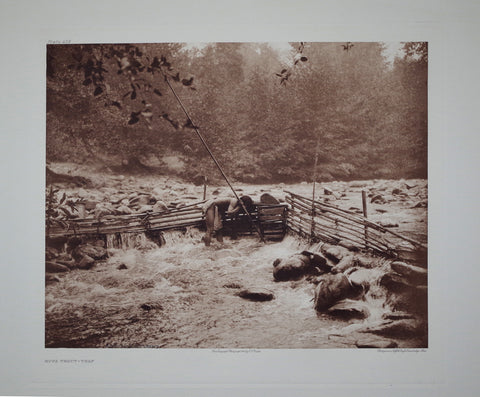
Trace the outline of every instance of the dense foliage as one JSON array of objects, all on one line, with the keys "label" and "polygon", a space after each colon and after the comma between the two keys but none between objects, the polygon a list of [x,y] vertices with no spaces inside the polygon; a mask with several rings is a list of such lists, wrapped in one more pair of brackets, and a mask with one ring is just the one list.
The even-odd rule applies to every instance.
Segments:
[{"label": "dense foliage", "polygon": [[312,180],[315,156],[318,160],[317,180],[378,178],[427,177],[427,43],[406,43],[401,54],[391,63],[387,62],[383,45],[379,43],[293,43],[290,53],[279,51],[265,43],[212,43],[204,46],[190,46],[178,44],[102,45],[49,45],[47,53],[47,160],[83,161],[90,159],[112,165],[124,163],[157,166],[157,172],[177,172],[187,177],[205,173],[210,179],[218,177],[218,172],[167,84],[167,78],[227,174],[235,179],[247,182],[288,182]]}]

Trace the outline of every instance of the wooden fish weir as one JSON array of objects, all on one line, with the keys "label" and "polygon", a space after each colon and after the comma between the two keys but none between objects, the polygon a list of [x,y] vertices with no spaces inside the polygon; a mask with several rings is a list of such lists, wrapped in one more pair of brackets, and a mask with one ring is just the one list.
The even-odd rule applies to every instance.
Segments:
[{"label": "wooden fish weir", "polygon": [[286,202],[292,206],[287,215],[287,225],[292,231],[315,242],[323,241],[328,243],[341,245],[351,248],[369,250],[379,254],[391,257],[399,257],[399,251],[424,251],[427,247],[420,243],[391,231],[357,214],[329,204],[318,202],[291,192],[287,192]]},{"label": "wooden fish weir", "polygon": [[[122,237],[126,234],[145,233],[147,237],[160,243],[162,242],[162,232],[170,230],[180,230],[189,227],[204,228],[205,219],[202,209],[203,201],[179,208],[166,210],[159,212],[151,212],[128,215],[108,215],[99,219],[93,218],[78,219],[70,220],[66,228],[58,227],[52,227],[49,234],[50,238],[62,237],[83,236],[107,240],[107,236],[113,237],[114,244],[117,248],[122,246]],[[258,204],[255,211],[251,213],[252,218],[261,229],[267,240],[281,240],[286,232],[286,213],[287,205],[283,204],[272,205]],[[224,234],[229,235],[241,235],[256,234],[255,227],[246,215],[241,214],[231,218],[227,217],[224,222]]]}]

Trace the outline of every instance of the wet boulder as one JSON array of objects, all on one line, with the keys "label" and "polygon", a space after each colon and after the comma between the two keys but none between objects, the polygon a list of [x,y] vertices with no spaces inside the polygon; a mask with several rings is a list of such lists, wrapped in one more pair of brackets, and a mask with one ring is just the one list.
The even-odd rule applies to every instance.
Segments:
[{"label": "wet boulder", "polygon": [[305,251],[299,254],[296,254],[284,259],[276,259],[273,264],[273,275],[276,281],[297,280],[308,274],[318,272],[317,268],[326,266],[326,259],[320,255]]},{"label": "wet boulder", "polygon": [[373,195],[371,199],[371,203],[384,204],[386,203],[386,201],[384,197],[382,195],[378,194],[377,195]]},{"label": "wet boulder", "polygon": [[383,275],[380,279],[380,285],[385,288],[390,292],[395,293],[402,293],[410,290],[415,287],[408,282],[405,278],[398,274],[393,272],[390,272]]},{"label": "wet boulder", "polygon": [[106,259],[108,255],[105,248],[100,246],[87,244],[77,246],[72,252],[72,256],[79,261],[83,256],[88,256],[93,259],[96,260]]},{"label": "wet boulder", "polygon": [[254,287],[255,288],[250,288],[244,289],[238,292],[237,295],[242,298],[245,299],[253,301],[269,301],[273,299],[274,299],[274,294],[270,291],[266,289]]},{"label": "wet boulder", "polygon": [[404,319],[400,320],[388,320],[378,325],[373,326],[361,331],[367,333],[372,333],[378,335],[400,339],[404,339],[421,336],[425,332],[424,328],[423,323],[417,320],[413,319]]},{"label": "wet boulder", "polygon": [[133,212],[133,210],[127,206],[122,204],[115,210],[115,214],[120,215],[125,215],[132,214]]},{"label": "wet boulder", "polygon": [[161,200],[157,200],[157,202],[153,205],[152,209],[154,212],[158,212],[165,211],[168,209],[167,205],[162,201]]},{"label": "wet boulder", "polygon": [[89,256],[88,255],[84,255],[77,263],[76,266],[77,268],[87,270],[93,267],[95,263],[95,260]]},{"label": "wet boulder", "polygon": [[389,293],[386,300],[386,305],[390,307],[392,310],[399,311],[404,311],[409,313],[416,314],[422,316],[426,316],[428,309],[428,295],[426,286],[415,286],[408,290],[401,292],[393,293]]},{"label": "wet boulder", "polygon": [[391,269],[397,273],[403,276],[409,282],[415,285],[427,285],[427,270],[421,267],[410,265],[404,262],[396,261],[391,263]]},{"label": "wet boulder", "polygon": [[314,306],[317,311],[324,311],[342,299],[351,298],[358,294],[358,292],[351,284],[345,274],[341,273],[337,274],[327,274],[320,277],[319,282],[315,290]]},{"label": "wet boulder", "polygon": [[54,273],[67,272],[70,270],[67,266],[51,261],[46,261],[45,264],[45,269],[47,273]]},{"label": "wet boulder", "polygon": [[280,203],[279,200],[272,196],[271,194],[267,193],[263,193],[260,198],[260,203],[265,204],[278,204]]},{"label": "wet boulder", "polygon": [[344,247],[332,245],[333,246],[325,245],[323,249],[322,248],[322,252],[325,256],[327,258],[331,260],[335,263],[337,263],[341,261],[343,257],[347,255],[351,255],[348,249],[344,248]]},{"label": "wet boulder", "polygon": [[379,225],[386,228],[391,228],[398,227],[399,225],[399,224],[391,219],[386,218],[379,221]]},{"label": "wet boulder", "polygon": [[369,290],[371,281],[374,277],[372,271],[368,269],[360,269],[354,268],[352,272],[350,272],[347,276],[350,282],[354,287],[363,289],[365,291]]},{"label": "wet boulder", "polygon": [[338,302],[329,308],[328,307],[327,313],[338,318],[346,320],[355,319],[364,319],[368,317],[370,313],[366,305],[358,301],[353,300],[349,299],[346,299]]},{"label": "wet boulder", "polygon": [[60,282],[60,278],[57,276],[49,274],[46,274],[45,277],[45,282],[46,284],[50,284],[58,282]]},{"label": "wet boulder", "polygon": [[341,273],[351,268],[355,265],[354,256],[350,254],[342,257],[342,259],[332,268],[332,272],[335,273]]}]

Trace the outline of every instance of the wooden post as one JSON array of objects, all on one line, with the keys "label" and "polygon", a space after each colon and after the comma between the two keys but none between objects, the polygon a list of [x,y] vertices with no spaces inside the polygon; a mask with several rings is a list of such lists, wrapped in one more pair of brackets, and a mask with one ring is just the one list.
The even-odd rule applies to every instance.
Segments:
[{"label": "wooden post", "polygon": [[[367,210],[367,198],[366,191],[364,190],[362,190],[362,198],[363,214],[366,219],[368,217]],[[368,248],[368,227],[369,226],[365,225],[365,248],[369,249]]]},{"label": "wooden post", "polygon": [[205,174],[204,179],[204,183],[203,196],[203,200],[206,200],[206,196],[207,184],[207,177]]}]

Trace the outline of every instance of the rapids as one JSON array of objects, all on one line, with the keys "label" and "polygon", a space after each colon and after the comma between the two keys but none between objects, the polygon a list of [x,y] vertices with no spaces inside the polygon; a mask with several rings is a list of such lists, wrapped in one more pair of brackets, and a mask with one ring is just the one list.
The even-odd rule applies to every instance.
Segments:
[{"label": "rapids", "polygon": [[[215,242],[208,248],[201,241],[201,231],[190,229],[186,232],[165,232],[165,245],[153,248],[146,242],[137,239],[130,241],[121,249],[109,249],[110,257],[104,262],[98,262],[92,270],[75,270],[58,276],[61,281],[46,285],[45,305],[46,319],[45,347],[120,348],[270,348],[352,348],[363,339],[373,339],[371,334],[358,332],[369,325],[378,322],[389,309],[385,304],[384,291],[374,282],[382,275],[382,264],[370,270],[372,285],[360,304],[365,306],[370,314],[365,320],[343,320],[324,314],[317,314],[313,307],[314,285],[306,280],[275,282],[272,275],[272,261],[308,248],[305,242],[293,236],[287,236],[282,242],[262,244],[254,236],[233,240],[226,238],[223,244]],[[254,302],[243,299],[236,295],[241,288],[261,287],[274,293],[275,299],[265,302]],[[399,347],[412,347],[418,342],[403,338],[397,341]]]}]

